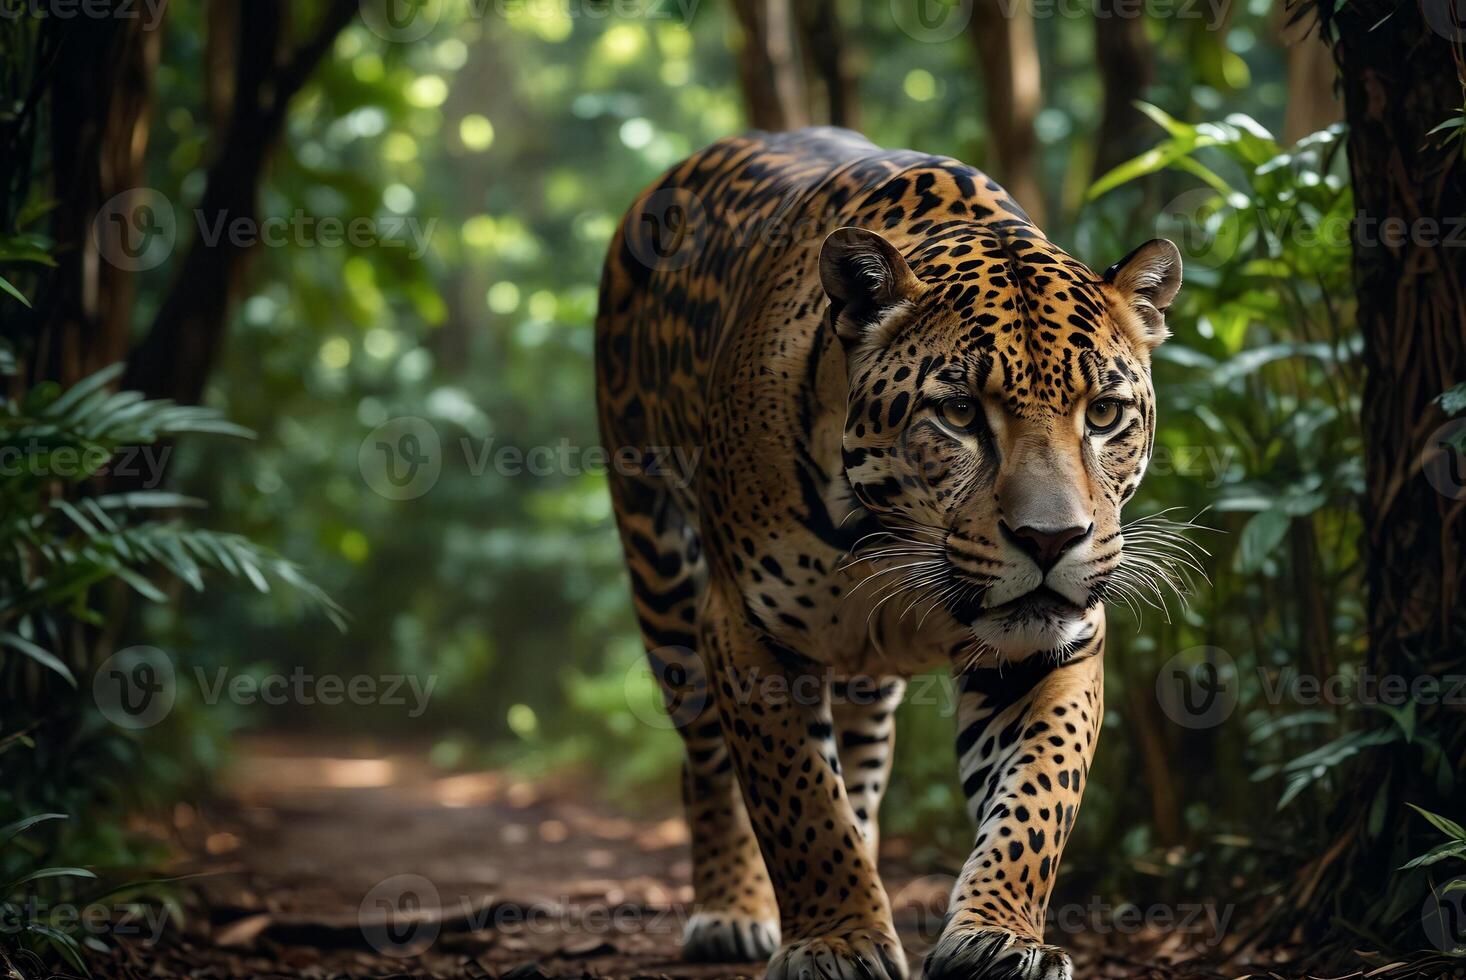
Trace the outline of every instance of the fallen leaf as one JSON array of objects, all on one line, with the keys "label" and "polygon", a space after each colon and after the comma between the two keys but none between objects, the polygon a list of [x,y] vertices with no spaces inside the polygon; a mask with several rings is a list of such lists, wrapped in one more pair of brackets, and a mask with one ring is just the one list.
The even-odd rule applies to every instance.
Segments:
[{"label": "fallen leaf", "polygon": [[273,922],[273,917],[267,913],[258,913],[235,920],[213,932],[213,940],[216,945],[228,948],[243,948],[253,946],[258,938]]}]

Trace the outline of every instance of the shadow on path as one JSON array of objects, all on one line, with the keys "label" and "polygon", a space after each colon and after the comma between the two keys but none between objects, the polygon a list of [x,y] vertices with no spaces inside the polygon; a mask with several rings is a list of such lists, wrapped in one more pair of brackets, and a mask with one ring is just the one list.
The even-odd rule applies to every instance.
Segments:
[{"label": "shadow on path", "polygon": [[[208,819],[185,810],[178,829],[194,853],[188,869],[209,873],[197,886],[197,906],[163,942],[126,945],[107,972],[120,977],[297,977],[642,978],[686,979],[760,977],[763,969],[745,964],[684,964],[677,953],[691,896],[686,828],[675,809],[631,818],[596,800],[598,787],[556,782],[537,784],[504,772],[453,774],[434,770],[421,752],[376,750],[350,742],[259,736],[244,741],[225,783],[225,801]],[[1163,965],[1183,956],[1174,936],[1133,934],[1096,937],[1083,932],[1051,938],[1076,950],[1076,977],[1207,980],[1236,975]],[[948,878],[883,868],[914,977],[920,976],[920,957],[937,937]]]}]

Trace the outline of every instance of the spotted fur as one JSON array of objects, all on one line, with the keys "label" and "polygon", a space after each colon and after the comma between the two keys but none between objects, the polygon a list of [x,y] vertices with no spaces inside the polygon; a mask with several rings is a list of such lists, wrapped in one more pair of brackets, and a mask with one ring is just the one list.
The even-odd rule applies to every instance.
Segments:
[{"label": "spotted fur", "polygon": [[1069,957],[1041,941],[1047,901],[1080,801],[1102,716],[1103,601],[1124,558],[1120,508],[1136,490],[1151,452],[1155,418],[1149,354],[1165,337],[1164,313],[1179,285],[1179,256],[1168,242],[1149,242],[1098,277],[1047,239],[999,186],[951,158],[879,149],[854,133],[828,128],[724,139],[678,165],[633,204],[606,259],[597,329],[597,374],[602,436],[622,460],[696,459],[695,472],[668,473],[650,465],[616,467],[610,483],[644,640],[687,752],[684,786],[692,837],[696,907],[684,944],[689,957],[770,960],[769,977],[905,977],[907,970],[876,868],[877,815],[889,773],[894,713],[907,675],[944,665],[958,682],[960,778],[978,829],[972,853],[954,890],[947,927],[925,965],[928,977],[1069,977]]}]

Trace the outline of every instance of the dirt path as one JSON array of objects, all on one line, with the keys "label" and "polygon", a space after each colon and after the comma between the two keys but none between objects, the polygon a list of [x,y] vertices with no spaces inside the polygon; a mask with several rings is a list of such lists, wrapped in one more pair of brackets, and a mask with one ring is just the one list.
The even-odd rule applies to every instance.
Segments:
[{"label": "dirt path", "polygon": [[[690,893],[685,827],[674,810],[631,819],[567,786],[537,785],[503,773],[446,774],[434,772],[419,752],[379,753],[368,746],[260,738],[247,741],[226,782],[227,800],[207,818],[181,809],[180,832],[197,852],[191,867],[213,873],[200,884],[198,906],[161,943],[134,942],[113,962],[113,975],[133,977],[356,977],[429,976],[486,978],[590,977],[683,980],[761,976],[747,965],[685,964],[676,955]],[[1211,980],[1221,975],[1204,969],[1167,969],[1158,950],[1178,945],[1163,935],[1128,935],[1119,948],[1079,935],[1060,940],[1077,949],[1077,976]],[[939,910],[947,880],[895,866],[884,869],[914,974],[940,926]]]}]

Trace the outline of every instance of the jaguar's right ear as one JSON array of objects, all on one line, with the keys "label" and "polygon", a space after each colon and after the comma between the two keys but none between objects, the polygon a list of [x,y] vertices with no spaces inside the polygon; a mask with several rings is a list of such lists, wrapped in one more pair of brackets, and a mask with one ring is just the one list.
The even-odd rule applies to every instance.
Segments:
[{"label": "jaguar's right ear", "polygon": [[819,260],[819,271],[824,290],[830,300],[835,331],[846,347],[883,347],[907,321],[914,308],[913,301],[925,287],[912,271],[900,252],[882,236],[872,231],[854,227],[842,227],[831,233],[822,244]]}]

